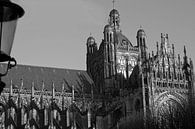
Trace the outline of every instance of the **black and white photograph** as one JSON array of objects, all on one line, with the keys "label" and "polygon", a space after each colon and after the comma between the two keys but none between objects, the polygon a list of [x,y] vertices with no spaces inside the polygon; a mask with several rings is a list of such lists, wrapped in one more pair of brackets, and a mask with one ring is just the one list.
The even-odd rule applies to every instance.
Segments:
[{"label": "black and white photograph", "polygon": [[0,129],[195,129],[195,78],[194,74],[195,50],[195,0],[0,0]]}]

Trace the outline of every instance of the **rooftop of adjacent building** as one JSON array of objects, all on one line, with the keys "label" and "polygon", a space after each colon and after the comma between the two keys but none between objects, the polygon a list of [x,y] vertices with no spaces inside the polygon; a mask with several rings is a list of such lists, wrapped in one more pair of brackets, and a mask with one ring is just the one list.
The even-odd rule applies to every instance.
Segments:
[{"label": "rooftop of adjacent building", "polygon": [[[60,68],[42,67],[26,65],[22,65],[20,64],[10,70],[6,76],[2,77],[2,81],[6,83],[6,87],[4,88],[9,88],[12,82],[13,89],[19,89],[22,87],[27,90],[31,90],[31,87],[34,82],[34,86],[35,90],[42,90],[43,84],[46,91],[52,91],[52,86],[54,83],[55,89],[58,93],[62,91],[62,87],[64,84],[64,91],[72,93],[72,89],[73,85],[74,87],[75,92],[79,93],[81,92],[90,93],[93,86],[94,90],[93,88],[94,93],[96,91],[94,85],[93,81],[87,73],[87,72],[82,70],[64,69]],[[0,67],[1,71],[5,69],[6,69],[7,66],[1,62]]]}]

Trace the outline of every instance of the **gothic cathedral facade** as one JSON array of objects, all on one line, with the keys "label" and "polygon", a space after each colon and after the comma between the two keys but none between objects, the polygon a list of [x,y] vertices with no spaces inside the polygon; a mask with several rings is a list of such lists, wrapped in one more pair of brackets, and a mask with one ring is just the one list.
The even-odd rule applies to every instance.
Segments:
[{"label": "gothic cathedral facade", "polygon": [[[168,34],[161,34],[161,42],[156,44],[156,54],[152,50],[152,54],[148,53],[146,35],[145,31],[141,28],[137,31],[137,44],[133,45],[124,34],[123,36],[120,26],[120,14],[116,9],[112,9],[109,15],[109,22],[104,28],[104,37],[98,49],[97,44],[94,37],[90,36],[87,40],[87,72],[93,80],[98,90],[98,92],[104,96],[105,107],[109,107],[110,103],[114,103],[118,100],[115,98],[120,98],[120,102],[116,102],[123,107],[122,116],[129,120],[126,121],[135,121],[137,112],[143,119],[139,120],[144,124],[141,128],[151,125],[151,119],[157,121],[158,128],[169,128],[171,124],[176,128],[181,128],[179,124],[175,122],[179,122],[177,117],[182,117],[182,112],[185,112],[189,107],[193,108],[195,90],[194,83],[193,64],[191,59],[188,59],[185,46],[184,47],[184,55],[182,60],[179,54],[175,54],[174,44],[170,45]],[[117,109],[112,109],[111,118],[117,114]],[[108,125],[108,127],[112,127],[112,124]],[[173,119],[177,119],[178,120],[173,121]],[[132,116],[134,120],[131,120]],[[195,121],[193,117],[192,121]]]},{"label": "gothic cathedral facade", "polygon": [[[137,42],[134,46],[131,41],[123,34],[120,25],[120,15],[117,9],[112,9],[109,15],[109,22],[105,26],[103,32],[104,36],[99,48],[94,37],[90,36],[87,40],[86,46],[87,48],[86,60],[87,70],[77,70],[54,68],[23,65],[18,65],[11,70],[8,75],[2,78],[2,81],[5,82],[6,86],[0,96],[0,128],[3,129],[92,129],[124,129],[132,127],[139,129],[144,128],[169,129],[176,128],[180,129],[185,128],[192,129],[195,125],[193,125],[195,114],[194,115],[195,103],[194,70],[192,60],[188,58],[186,48],[184,47],[183,60],[181,55],[176,55],[174,45],[170,45],[168,34],[161,34],[161,42],[156,44],[156,52],[148,53],[147,39],[145,31],[141,28],[137,31]],[[5,64],[0,64],[1,69],[6,69]]]}]

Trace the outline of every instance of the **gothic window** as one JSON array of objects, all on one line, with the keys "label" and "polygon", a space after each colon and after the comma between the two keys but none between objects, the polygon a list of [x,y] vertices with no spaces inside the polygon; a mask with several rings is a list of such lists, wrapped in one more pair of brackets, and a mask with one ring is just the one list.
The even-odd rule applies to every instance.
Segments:
[{"label": "gothic window", "polygon": [[44,124],[47,125],[48,123],[48,108],[45,108],[44,113]]},{"label": "gothic window", "polygon": [[140,38],[140,46],[142,46],[142,38]]},{"label": "gothic window", "polygon": [[119,20],[120,19],[116,18],[116,25],[119,25]]},{"label": "gothic window", "polygon": [[129,71],[128,69],[129,73],[129,77],[130,76],[133,70],[133,69],[137,64],[137,62],[135,58],[133,57],[131,57],[128,62]]},{"label": "gothic window", "polygon": [[145,44],[145,38],[143,38],[144,47],[146,47]]},{"label": "gothic window", "polygon": [[53,111],[53,115],[54,119],[56,119],[58,121],[62,120],[61,119],[60,114],[56,109],[54,110]]},{"label": "gothic window", "polygon": [[135,59],[133,58],[132,58],[128,61],[128,65],[130,65],[130,67],[134,67],[137,63]]},{"label": "gothic window", "polygon": [[23,124],[27,124],[27,112],[25,108],[23,107],[21,110],[22,115],[21,113],[22,117],[21,119],[22,123]]},{"label": "gothic window", "polygon": [[120,56],[122,57],[119,57],[118,62],[119,66],[118,69],[118,73],[122,73],[122,74],[126,79],[126,60],[124,56]]},{"label": "gothic window", "polygon": [[108,62],[110,62],[110,47],[108,43],[107,48],[107,50]]},{"label": "gothic window", "polygon": [[15,109],[16,108],[11,107],[10,110],[10,114],[13,120],[16,121],[17,121],[17,115]]},{"label": "gothic window", "polygon": [[122,55],[119,59],[119,61],[120,65],[124,66],[126,63],[126,61],[124,57]]},{"label": "gothic window", "polygon": [[110,32],[110,42],[112,42],[112,34]]},{"label": "gothic window", "polygon": [[109,42],[109,34],[107,32],[107,42]]}]

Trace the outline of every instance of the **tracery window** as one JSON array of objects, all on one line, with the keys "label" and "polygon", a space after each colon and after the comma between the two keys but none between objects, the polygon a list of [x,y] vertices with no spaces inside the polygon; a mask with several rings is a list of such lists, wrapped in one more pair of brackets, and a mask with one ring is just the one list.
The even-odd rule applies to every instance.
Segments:
[{"label": "tracery window", "polygon": [[118,62],[119,66],[117,70],[119,72],[117,73],[122,73],[122,74],[126,79],[126,60],[124,56],[120,56],[122,57],[119,57]]}]

